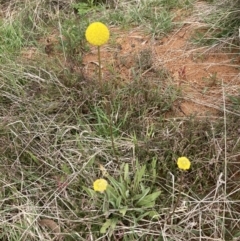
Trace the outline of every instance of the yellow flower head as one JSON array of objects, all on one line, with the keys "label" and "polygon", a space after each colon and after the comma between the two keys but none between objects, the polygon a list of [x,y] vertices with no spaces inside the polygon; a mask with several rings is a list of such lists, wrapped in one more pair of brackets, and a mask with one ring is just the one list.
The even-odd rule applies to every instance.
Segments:
[{"label": "yellow flower head", "polygon": [[189,159],[185,157],[179,157],[177,161],[178,168],[183,170],[187,170],[190,169],[191,163]]},{"label": "yellow flower head", "polygon": [[94,181],[93,185],[93,189],[96,191],[101,192],[101,193],[105,191],[108,185],[108,182],[104,179],[96,179],[98,180]]},{"label": "yellow flower head", "polygon": [[96,46],[100,46],[104,44],[108,41],[110,34],[108,29],[107,26],[100,22],[94,22],[90,24],[86,30],[85,35],[86,38],[89,43]]}]

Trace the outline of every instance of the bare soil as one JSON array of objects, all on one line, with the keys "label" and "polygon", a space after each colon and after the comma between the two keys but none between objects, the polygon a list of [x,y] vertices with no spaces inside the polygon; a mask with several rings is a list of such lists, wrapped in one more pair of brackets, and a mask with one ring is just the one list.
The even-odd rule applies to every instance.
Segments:
[{"label": "bare soil", "polygon": [[[117,75],[118,81],[124,82],[133,80],[133,70],[140,68],[142,77],[153,71],[165,69],[170,73],[173,79],[173,83],[181,88],[183,95],[183,99],[179,105],[179,111],[176,115],[217,115],[222,108],[223,95],[234,94],[240,89],[240,75],[239,71],[240,61],[240,55],[231,50],[227,51],[220,46],[216,47],[200,47],[194,44],[192,40],[196,31],[204,31],[207,35],[208,28],[202,21],[201,13],[209,6],[204,2],[197,2],[194,11],[190,16],[187,12],[180,11],[176,12],[175,21],[182,23],[173,32],[162,38],[158,39],[146,34],[140,27],[126,31],[115,28],[110,28],[112,41],[107,45],[101,47],[103,78],[106,82]],[[83,60],[84,70],[87,76],[96,76],[98,66],[97,49],[91,46],[91,51],[85,55]]]}]

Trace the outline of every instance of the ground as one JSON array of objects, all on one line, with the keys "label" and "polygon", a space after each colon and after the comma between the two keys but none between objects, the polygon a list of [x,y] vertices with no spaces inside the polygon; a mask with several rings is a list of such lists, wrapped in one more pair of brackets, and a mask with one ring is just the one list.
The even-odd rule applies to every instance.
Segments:
[{"label": "ground", "polygon": [[[143,70],[142,76],[148,75],[150,72],[165,69],[170,73],[174,80],[173,83],[181,88],[183,95],[183,99],[177,106],[177,116],[188,115],[205,115],[207,114],[216,115],[221,108],[222,102],[223,89],[225,95],[235,94],[238,90],[240,77],[239,72],[240,56],[234,49],[227,52],[222,45],[215,47],[196,47],[193,43],[193,39],[196,32],[208,32],[208,27],[203,21],[203,17],[201,13],[206,13],[205,9],[209,7],[207,3],[200,1],[196,3],[194,11],[190,14],[182,10],[176,13],[175,21],[181,21],[181,24],[171,33],[161,39],[155,38],[151,35],[147,35],[144,30],[138,27],[127,30],[122,30],[116,27],[110,28],[111,33],[114,39],[114,44],[110,43],[102,47],[101,51],[102,55],[103,78],[107,81],[111,79],[111,71],[118,74],[120,82],[132,81],[133,68],[137,65]],[[83,61],[84,69],[87,76],[95,75],[98,67],[97,52],[97,48],[91,47],[91,51],[84,56]]]},{"label": "ground", "polygon": [[[121,241],[170,240],[237,241],[240,235],[239,180],[240,143],[239,134],[239,96],[240,82],[239,67],[240,61],[239,50],[222,39],[214,45],[206,45],[196,39],[201,35],[205,41],[212,31],[220,31],[216,24],[206,24],[205,17],[212,13],[219,2],[181,0],[111,1],[119,4],[120,17],[130,16],[131,24],[127,25],[122,22],[114,22],[114,16],[102,22],[107,23],[111,34],[109,42],[101,47],[103,83],[99,84],[97,48],[89,45],[86,40],[84,34],[89,22],[98,20],[110,10],[104,5],[104,13],[99,5],[84,5],[87,12],[77,13],[71,3],[83,1],[29,1],[15,0],[10,3],[2,1],[1,15],[4,25],[0,29],[7,38],[0,38],[3,44],[0,70],[0,113],[2,120],[0,127],[0,204],[1,208],[0,229],[1,240],[90,240],[116,240]],[[158,18],[150,18],[144,11],[159,13],[164,8],[173,28],[151,28],[158,26]],[[109,186],[105,193],[96,193],[92,184],[99,178],[107,179]],[[140,4],[134,11],[144,20],[138,24],[125,10],[134,8],[133,2]],[[188,158],[191,165],[189,170],[183,170],[177,165],[179,157]]]}]

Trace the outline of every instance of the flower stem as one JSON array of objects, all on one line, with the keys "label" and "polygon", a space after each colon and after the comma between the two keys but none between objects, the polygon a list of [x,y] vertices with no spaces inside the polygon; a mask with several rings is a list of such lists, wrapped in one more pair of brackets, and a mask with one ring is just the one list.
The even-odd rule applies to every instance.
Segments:
[{"label": "flower stem", "polygon": [[166,218],[166,223],[168,223],[168,222],[174,214],[179,203],[181,195],[182,189],[183,189],[184,179],[183,173],[181,173],[180,189],[178,194],[174,207],[173,205],[173,209],[172,212],[169,213],[167,219]]},{"label": "flower stem", "polygon": [[107,101],[105,105],[106,112],[109,118],[109,126],[110,136],[112,147],[113,154],[115,157],[117,164],[119,164],[119,161],[117,152],[114,140],[113,125],[113,120],[111,110],[112,103],[112,99],[111,94],[108,99],[108,103]]},{"label": "flower stem", "polygon": [[113,153],[116,159],[117,164],[119,164],[119,161],[115,146],[113,134],[113,130],[112,125],[113,127],[113,121],[111,116],[110,114],[109,123],[110,133],[112,148]]},{"label": "flower stem", "polygon": [[98,75],[99,73],[99,81],[102,86],[102,78],[101,65],[101,61],[100,50],[100,46],[98,46],[98,58],[99,70]]}]

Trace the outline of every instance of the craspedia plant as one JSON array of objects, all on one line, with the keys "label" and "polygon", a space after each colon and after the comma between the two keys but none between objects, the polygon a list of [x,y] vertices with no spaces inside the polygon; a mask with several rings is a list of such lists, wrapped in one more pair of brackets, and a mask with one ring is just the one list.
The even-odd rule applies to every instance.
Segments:
[{"label": "craspedia plant", "polygon": [[186,170],[190,169],[191,164],[190,160],[186,157],[179,157],[177,161],[178,168],[182,170]]},{"label": "craspedia plant", "polygon": [[108,183],[106,180],[101,178],[102,179],[99,179],[95,180],[93,184],[93,188],[96,192],[100,192],[102,193],[107,189]]},{"label": "craspedia plant", "polygon": [[107,27],[107,26],[100,22],[94,22],[90,24],[86,30],[85,35],[87,41],[91,44],[95,46],[100,46],[106,43],[109,39],[110,33]]},{"label": "craspedia plant", "polygon": [[[167,221],[170,220],[170,219],[174,214],[179,203],[181,195],[184,185],[184,174],[186,173],[182,172],[181,171],[180,184],[180,190],[177,197],[175,204],[173,207],[173,211],[171,212],[170,213],[167,219]],[[191,166],[191,162],[190,161],[187,157],[183,156],[177,159],[177,165],[179,169],[184,171],[189,170]]]},{"label": "craspedia plant", "polygon": [[100,22],[94,22],[90,24],[86,30],[85,35],[87,41],[91,44],[98,47],[98,61],[99,67],[98,65],[99,81],[102,86],[102,80],[101,65],[100,46],[106,43],[109,39],[110,33],[107,27],[107,26]]}]

